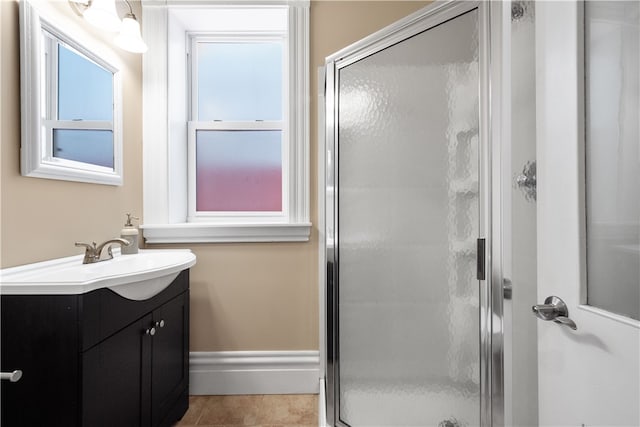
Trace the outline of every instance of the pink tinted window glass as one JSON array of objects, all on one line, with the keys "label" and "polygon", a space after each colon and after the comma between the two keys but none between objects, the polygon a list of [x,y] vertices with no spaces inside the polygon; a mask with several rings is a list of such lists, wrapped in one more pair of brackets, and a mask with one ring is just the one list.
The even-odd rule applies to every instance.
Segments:
[{"label": "pink tinted window glass", "polygon": [[281,148],[282,132],[278,130],[242,131],[230,131],[202,130],[196,132],[196,210],[200,212],[207,211],[232,212],[253,211],[261,212],[282,211],[282,169]]}]

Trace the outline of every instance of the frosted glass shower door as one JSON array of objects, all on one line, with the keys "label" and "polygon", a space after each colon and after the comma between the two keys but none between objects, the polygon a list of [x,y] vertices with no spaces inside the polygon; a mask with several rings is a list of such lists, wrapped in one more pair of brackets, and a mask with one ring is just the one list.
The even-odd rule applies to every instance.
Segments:
[{"label": "frosted glass shower door", "polygon": [[471,8],[382,49],[335,65],[336,142],[335,147],[336,175],[337,283],[336,287],[337,347],[336,424],[356,427],[385,426],[480,426],[480,366],[479,283],[476,277],[476,251],[480,220],[479,165],[479,74],[478,9]]}]

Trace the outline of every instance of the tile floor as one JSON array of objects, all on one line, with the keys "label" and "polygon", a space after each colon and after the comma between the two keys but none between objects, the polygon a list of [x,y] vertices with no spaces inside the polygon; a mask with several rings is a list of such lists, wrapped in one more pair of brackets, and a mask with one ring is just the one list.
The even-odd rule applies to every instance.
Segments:
[{"label": "tile floor", "polygon": [[261,427],[316,427],[318,423],[318,395],[236,395],[234,396],[190,396],[189,409],[176,427],[248,426]]}]

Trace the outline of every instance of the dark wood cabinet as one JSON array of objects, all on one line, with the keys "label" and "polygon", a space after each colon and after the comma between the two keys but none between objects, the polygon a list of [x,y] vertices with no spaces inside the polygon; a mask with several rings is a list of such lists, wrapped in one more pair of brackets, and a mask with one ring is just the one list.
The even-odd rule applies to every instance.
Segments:
[{"label": "dark wood cabinet", "polygon": [[149,425],[142,403],[145,377],[148,377],[149,364],[146,360],[149,356],[150,337],[145,337],[142,332],[145,325],[151,322],[152,315],[136,321],[92,348],[82,353],[82,425],[96,427]]},{"label": "dark wood cabinet", "polygon": [[3,372],[21,369],[24,376],[16,383],[2,382],[0,414],[3,427],[47,426],[124,427],[171,426],[184,415],[188,407],[188,385],[189,275],[186,269],[164,290],[152,298],[142,301],[130,301],[105,288],[81,295],[1,296],[1,363]]},{"label": "dark wood cabinet", "polygon": [[[170,426],[172,421],[180,418],[187,409],[188,405],[188,330],[188,298],[183,294],[155,310],[153,314],[156,333],[153,337],[152,344],[151,371],[151,404],[152,412],[151,417],[153,426]],[[184,403],[177,407],[171,403],[176,401]]]}]

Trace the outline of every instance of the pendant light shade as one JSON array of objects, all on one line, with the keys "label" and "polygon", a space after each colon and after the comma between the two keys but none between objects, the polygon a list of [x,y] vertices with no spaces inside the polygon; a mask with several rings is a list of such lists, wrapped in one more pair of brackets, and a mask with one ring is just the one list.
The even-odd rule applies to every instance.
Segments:
[{"label": "pendant light shade", "polygon": [[140,26],[135,16],[131,13],[127,14],[122,22],[120,33],[114,40],[115,44],[124,50],[136,53],[144,53],[149,49],[141,36]]},{"label": "pendant light shade", "polygon": [[122,24],[116,12],[115,0],[91,0],[90,5],[84,13],[84,18],[92,25],[106,31],[113,32],[118,32]]},{"label": "pendant light shade", "polygon": [[129,8],[129,11],[121,22],[117,13],[115,0],[68,0],[75,13],[82,16],[92,25],[106,31],[120,33],[114,38],[114,43],[119,47],[124,50],[135,53],[143,53],[147,51],[148,47],[142,38],[140,25],[134,13],[129,0],[123,0]]}]

